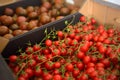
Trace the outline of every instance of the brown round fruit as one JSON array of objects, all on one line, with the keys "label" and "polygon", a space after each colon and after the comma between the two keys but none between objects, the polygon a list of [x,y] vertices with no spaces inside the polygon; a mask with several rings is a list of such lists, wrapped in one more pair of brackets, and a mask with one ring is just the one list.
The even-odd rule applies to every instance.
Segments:
[{"label": "brown round fruit", "polygon": [[28,22],[24,22],[20,23],[20,29],[23,30],[27,30]]},{"label": "brown round fruit", "polygon": [[33,28],[37,26],[37,21],[36,20],[32,20],[28,23],[27,28],[28,30],[32,30]]},{"label": "brown round fruit", "polygon": [[18,16],[17,19],[17,23],[19,24],[27,21],[26,17],[22,16]]},{"label": "brown round fruit", "polygon": [[55,8],[58,10],[59,10],[64,6],[61,4],[55,4],[54,7]]},{"label": "brown round fruit", "polygon": [[27,30],[23,30],[22,33],[23,34],[29,31]]},{"label": "brown round fruit", "polygon": [[51,18],[51,22],[55,21],[55,18]]},{"label": "brown round fruit", "polygon": [[38,27],[37,26],[32,29],[37,29]]},{"label": "brown round fruit", "polygon": [[13,9],[9,8],[5,8],[4,14],[10,16],[12,16],[14,13]]},{"label": "brown round fruit", "polygon": [[2,22],[7,16],[8,15],[4,15],[0,16],[0,22]]},{"label": "brown round fruit", "polygon": [[47,14],[49,13],[45,12],[40,15],[40,16],[49,15]]},{"label": "brown round fruit", "polygon": [[13,38],[14,36],[11,34],[6,34],[2,37],[9,39]]},{"label": "brown round fruit", "polygon": [[51,21],[51,20],[50,16],[46,15],[42,15],[41,14],[40,19],[39,21],[43,24],[45,24]]},{"label": "brown round fruit", "polygon": [[70,10],[66,7],[64,7],[60,9],[60,14],[64,16],[65,16],[69,14],[70,14]]},{"label": "brown round fruit", "polygon": [[52,6],[50,2],[46,1],[44,2],[43,2],[42,6],[43,6],[48,9],[52,8],[50,7]]},{"label": "brown round fruit", "polygon": [[63,4],[64,2],[64,0],[54,0],[54,3],[57,4]]},{"label": "brown round fruit", "polygon": [[17,36],[21,34],[22,34],[22,30],[14,30],[12,34],[15,36]]},{"label": "brown round fruit", "polygon": [[47,8],[46,8],[42,6],[42,8],[41,6],[38,10],[38,14],[40,14],[48,11]]},{"label": "brown round fruit", "polygon": [[10,16],[3,15],[2,17],[1,15],[1,21],[3,25],[10,25],[14,22],[12,17]]},{"label": "brown round fruit", "polygon": [[38,16],[37,12],[30,12],[28,15],[29,18],[32,19],[36,19]]},{"label": "brown round fruit", "polygon": [[28,6],[26,9],[27,13],[33,12],[34,11],[34,7],[32,6]]},{"label": "brown round fruit", "polygon": [[58,16],[60,13],[57,9],[52,9],[51,12],[51,16],[54,17]]},{"label": "brown round fruit", "polygon": [[9,31],[9,30],[7,26],[0,26],[0,36],[2,36],[10,32]]},{"label": "brown round fruit", "polygon": [[38,11],[40,7],[38,6],[34,6],[34,11],[37,12],[38,12]]},{"label": "brown round fruit", "polygon": [[25,10],[23,7],[17,7],[16,10],[16,14],[22,16],[26,16],[27,14],[26,8]]}]

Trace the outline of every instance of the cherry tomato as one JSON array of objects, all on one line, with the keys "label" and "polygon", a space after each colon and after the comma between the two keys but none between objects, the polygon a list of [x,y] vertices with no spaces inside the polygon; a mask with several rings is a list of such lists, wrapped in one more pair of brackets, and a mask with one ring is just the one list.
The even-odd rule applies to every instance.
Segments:
[{"label": "cherry tomato", "polygon": [[55,62],[54,64],[54,68],[60,68],[61,66],[60,62]]},{"label": "cherry tomato", "polygon": [[45,45],[47,46],[51,46],[52,45],[52,41],[48,39],[48,40],[45,41]]},{"label": "cherry tomato", "polygon": [[66,65],[66,70],[71,72],[72,70],[73,72],[74,68],[73,64],[69,63]]},{"label": "cherry tomato", "polygon": [[54,75],[53,77],[53,80],[62,80],[62,76],[57,74],[58,75]]},{"label": "cherry tomato", "polygon": [[11,55],[9,58],[10,62],[16,62],[16,61],[18,57],[15,55]]},{"label": "cherry tomato", "polygon": [[80,19],[81,22],[85,22],[86,20],[85,16],[81,16]]}]

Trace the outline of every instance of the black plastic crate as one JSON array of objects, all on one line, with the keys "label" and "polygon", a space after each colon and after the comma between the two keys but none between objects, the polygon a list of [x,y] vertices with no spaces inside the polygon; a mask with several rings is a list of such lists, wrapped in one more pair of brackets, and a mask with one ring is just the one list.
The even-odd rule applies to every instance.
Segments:
[{"label": "black plastic crate", "polygon": [[14,10],[17,9],[15,8],[21,6],[25,8],[25,7],[30,6],[40,6],[42,4],[41,0],[20,0],[14,3],[8,4],[9,5],[0,6],[0,15],[2,15],[4,10],[6,9],[4,8],[8,8],[6,7],[11,8]]},{"label": "black plastic crate", "polygon": [[77,13],[70,15],[69,15],[62,19],[58,20],[57,21],[46,24],[34,30],[32,30],[22,35],[17,36],[11,39],[10,40],[5,48],[2,53],[2,56],[6,58],[10,56],[12,54],[17,53],[15,52],[19,50],[17,49],[23,48],[24,49],[27,45],[28,42],[32,42],[30,43],[33,44],[40,42],[44,37],[45,36],[44,31],[47,27],[48,31],[54,28],[56,29],[54,30],[59,30],[65,28],[66,26],[65,21],[71,22],[74,18],[73,24],[74,24],[79,21],[79,17],[82,15],[78,12]]}]

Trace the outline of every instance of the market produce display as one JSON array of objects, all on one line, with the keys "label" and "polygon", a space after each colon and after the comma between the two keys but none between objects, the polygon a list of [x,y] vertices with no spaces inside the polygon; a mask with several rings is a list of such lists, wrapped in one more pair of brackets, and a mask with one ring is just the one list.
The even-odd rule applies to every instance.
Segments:
[{"label": "market produce display", "polygon": [[0,16],[0,36],[4,37],[8,39],[10,39],[21,34],[25,33],[29,31],[37,28],[41,26],[50,22],[52,22],[59,19],[63,18],[63,17],[73,13],[77,12],[79,8],[78,7],[74,5],[68,6],[65,4],[64,0],[41,0],[42,4],[39,6],[35,6],[21,7],[23,6],[16,7],[16,9],[14,10],[8,7],[6,7],[3,13],[4,14]]},{"label": "market produce display", "polygon": [[65,21],[66,27],[62,30],[56,30],[52,29],[49,34],[46,28],[43,34],[47,34],[46,35],[43,40],[39,43],[34,45],[28,45],[24,51],[20,50],[19,55],[13,55],[9,56],[9,59],[8,64],[12,71],[13,71],[14,75],[17,80],[120,80],[120,31],[119,31],[114,27],[110,26],[108,27],[101,24],[96,23],[98,22],[93,18],[88,19],[84,16],[82,16],[77,24],[72,25],[72,24]]}]

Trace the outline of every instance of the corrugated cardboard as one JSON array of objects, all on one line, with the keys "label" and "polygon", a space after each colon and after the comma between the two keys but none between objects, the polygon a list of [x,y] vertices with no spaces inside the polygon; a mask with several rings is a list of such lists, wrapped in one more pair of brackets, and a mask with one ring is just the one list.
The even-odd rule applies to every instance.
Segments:
[{"label": "corrugated cardboard", "polygon": [[17,1],[18,0],[0,0],[0,6],[1,6],[13,3]]},{"label": "corrugated cardboard", "polygon": [[80,14],[81,13],[86,16],[89,17],[93,17],[97,20],[98,20],[99,23],[105,24],[114,25],[118,27],[120,26],[120,9],[115,8],[105,5],[99,3],[94,1],[95,0],[87,0],[84,4],[80,10]]},{"label": "corrugated cardboard", "polygon": [[1,37],[0,38],[0,53],[1,53],[8,43],[10,41],[8,39]]}]

